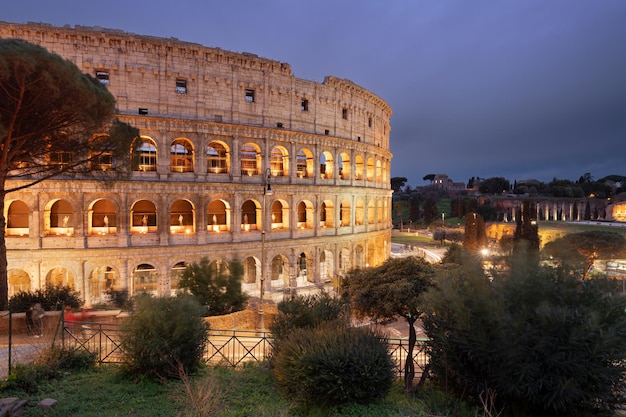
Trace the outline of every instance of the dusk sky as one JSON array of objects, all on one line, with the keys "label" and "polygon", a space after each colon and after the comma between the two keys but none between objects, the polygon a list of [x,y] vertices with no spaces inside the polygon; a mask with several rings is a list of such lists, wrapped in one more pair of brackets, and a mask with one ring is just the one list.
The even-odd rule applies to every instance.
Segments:
[{"label": "dusk sky", "polygon": [[470,177],[504,177],[509,180],[536,179],[548,182],[554,178],[575,180],[589,172],[596,180],[610,174],[626,175],[626,0],[307,0],[143,1],[6,0],[0,9],[0,20],[17,23],[38,22],[60,25],[100,26],[145,35],[168,37],[238,52],[247,52],[290,64],[296,77],[321,82],[327,74],[348,79],[382,97],[393,109],[391,124],[392,176],[407,177],[411,186],[425,185],[422,176],[442,173],[457,181],[467,182]]}]

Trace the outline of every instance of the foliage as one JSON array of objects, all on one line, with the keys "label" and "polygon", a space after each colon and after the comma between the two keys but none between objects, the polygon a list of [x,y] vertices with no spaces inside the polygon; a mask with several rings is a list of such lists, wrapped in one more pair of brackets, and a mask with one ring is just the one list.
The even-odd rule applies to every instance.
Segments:
[{"label": "foliage", "polygon": [[109,300],[109,304],[115,308],[124,309],[130,310],[132,306],[132,303],[129,297],[128,290],[117,290],[109,289],[105,292]]},{"label": "foliage", "polygon": [[408,178],[404,177],[392,177],[391,180],[391,187],[396,193],[401,191],[402,187],[406,184]]},{"label": "foliage", "polygon": [[581,232],[568,234],[563,237],[547,243],[543,249],[546,254],[555,258],[561,262],[571,265],[582,271],[583,278],[585,279],[591,266],[596,259],[609,259],[619,254],[626,246],[626,239],[620,234],[613,231],[599,230],[590,230]]},{"label": "foliage", "polygon": [[470,213],[465,220],[465,230],[463,243],[464,247],[471,251],[477,251],[483,248],[487,245],[487,238],[484,221],[482,217],[476,213]]},{"label": "foliage", "polygon": [[201,304],[205,305],[209,316],[222,315],[243,310],[248,297],[242,290],[241,283],[243,275],[243,265],[237,260],[231,261],[228,265],[217,262],[212,262],[204,256],[199,263],[193,263],[187,266],[180,279],[179,288],[187,290],[199,300]]},{"label": "foliage", "polygon": [[438,219],[438,214],[439,214],[436,202],[434,198],[428,196],[424,202],[422,212],[423,210],[423,216],[425,224],[429,224]]},{"label": "foliage", "polygon": [[62,310],[64,306],[68,306],[72,308],[80,308],[83,304],[80,293],[67,286],[46,286],[45,288],[27,292],[21,291],[14,295],[9,302],[9,307],[11,311],[15,313],[28,311],[33,305],[37,303],[41,304],[45,311],[58,311]]},{"label": "foliage", "polygon": [[419,318],[423,311],[419,300],[421,295],[431,286],[434,273],[432,266],[423,259],[415,257],[391,258],[377,268],[351,270],[345,279],[344,294],[349,300],[356,314],[362,317],[369,317],[375,320],[392,320],[399,317],[405,318],[409,327],[409,334],[408,357],[412,359],[405,362],[405,385],[407,391],[413,391],[414,366],[412,353],[415,346],[416,338],[414,323]]},{"label": "foliage", "polygon": [[478,188],[482,194],[489,194],[493,195],[505,193],[509,191],[511,187],[509,181],[502,177],[493,177],[486,179],[482,180]]},{"label": "foliage", "polygon": [[[5,230],[4,199],[7,193],[25,188],[61,173],[91,173],[89,161],[98,159],[104,154],[119,162],[128,160],[130,147],[134,137],[138,136],[137,130],[114,119],[115,100],[104,85],[94,78],[81,72],[73,63],[36,45],[17,39],[0,39],[0,134],[0,229]],[[4,310],[8,302],[6,247],[3,233],[0,237],[0,310]],[[8,179],[21,179],[11,188],[5,188]],[[105,132],[104,126],[109,126],[110,130]]]},{"label": "foliage", "polygon": [[71,371],[75,371],[92,369],[95,366],[97,354],[83,350],[77,350],[61,348],[53,346],[43,350],[35,361],[30,364],[16,364],[13,368],[11,373],[0,387],[2,391],[9,390],[18,390],[33,394],[38,393],[47,381],[59,379],[63,376],[64,372]]},{"label": "foliage", "polygon": [[345,300],[333,297],[325,291],[322,291],[317,293],[308,295],[298,295],[291,299],[279,302],[277,306],[278,312],[268,327],[276,343],[275,348],[284,340],[296,329],[311,329],[326,322],[333,322],[338,321],[348,325],[347,309]]},{"label": "foliage", "polygon": [[290,334],[275,357],[273,370],[278,388],[287,397],[298,402],[327,406],[353,402],[364,403],[375,401],[385,396],[391,387],[394,376],[393,370],[394,364],[390,356],[386,339],[381,334],[364,327],[351,328],[332,323],[327,323],[313,329],[297,329]]},{"label": "foliage", "polygon": [[519,206],[516,212],[516,228],[513,240],[514,246],[514,250],[521,249],[537,253],[539,251],[540,241],[538,229],[536,202],[530,199],[525,199],[520,207]]},{"label": "foliage", "polygon": [[423,321],[429,340],[428,345],[433,375],[440,385],[459,395],[477,401],[480,396],[491,393],[497,408],[518,415],[582,416],[611,415],[611,410],[624,401],[624,372],[626,368],[626,322],[623,299],[610,295],[610,282],[603,280],[590,280],[584,284],[561,269],[543,267],[520,259],[510,262],[513,268],[490,281],[477,267],[448,265],[434,288],[424,298],[428,309]]},{"label": "foliage", "polygon": [[182,294],[176,297],[156,298],[146,295],[135,298],[135,312],[124,321],[121,341],[121,345],[125,355],[126,368],[132,374],[145,374],[151,376],[166,377],[178,377],[181,365],[185,372],[194,372],[199,366],[207,340],[208,325],[203,318],[204,308],[198,303],[197,299],[189,295]]}]

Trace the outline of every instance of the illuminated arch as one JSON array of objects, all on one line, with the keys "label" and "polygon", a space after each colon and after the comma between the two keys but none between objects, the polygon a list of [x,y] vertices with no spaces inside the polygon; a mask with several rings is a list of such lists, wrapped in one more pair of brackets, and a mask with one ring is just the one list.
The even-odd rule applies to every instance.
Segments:
[{"label": "illuminated arch", "polygon": [[223,200],[213,200],[208,204],[207,219],[207,230],[212,232],[231,231],[231,218],[230,214],[231,210],[227,202]]},{"label": "illuminated arch", "polygon": [[320,156],[320,175],[322,179],[332,179],[334,175],[334,162],[332,154],[328,151],[324,151]]},{"label": "illuminated arch", "polygon": [[242,145],[240,154],[241,172],[241,176],[248,176],[259,175],[261,172],[261,154],[260,147],[253,143],[246,143]]},{"label": "illuminated arch", "polygon": [[170,172],[194,172],[194,148],[192,142],[185,138],[177,138],[170,144]]},{"label": "illuminated arch", "polygon": [[104,198],[93,201],[89,206],[88,211],[88,234],[93,235],[102,235],[115,234],[117,231],[117,207],[111,200]]},{"label": "illuminated arch", "polygon": [[170,210],[170,233],[177,233],[190,234],[195,233],[195,209],[193,205],[190,201],[183,199],[174,200]]},{"label": "illuminated arch", "polygon": [[150,138],[141,136],[135,140],[140,142],[137,146],[133,146],[132,158],[134,171],[140,171],[144,172],[157,170],[157,149],[156,142]]},{"label": "illuminated arch", "polygon": [[298,151],[296,159],[297,165],[297,176],[300,178],[308,178],[313,177],[314,173],[313,154],[308,148],[303,148]]},{"label": "illuminated arch", "polygon": [[348,153],[343,152],[339,154],[338,165],[338,174],[339,178],[345,180],[349,180],[351,176],[351,164],[350,157]]},{"label": "illuminated arch", "polygon": [[61,235],[72,236],[74,233],[74,211],[72,205],[67,200],[61,199],[50,200],[46,206],[44,213],[44,230],[47,235]]},{"label": "illuminated arch", "polygon": [[207,160],[207,172],[213,174],[226,174],[230,173],[230,154],[228,146],[224,143],[219,141],[212,141],[207,146],[206,158]]},{"label": "illuminated arch", "polygon": [[6,202],[5,206],[6,230],[6,236],[29,236],[29,226],[30,210],[26,203],[20,200],[14,200]]},{"label": "illuminated arch", "polygon": [[289,176],[289,157],[287,149],[282,146],[274,146],[271,151],[270,158],[270,171],[272,176]]},{"label": "illuminated arch", "polygon": [[132,206],[130,214],[131,222],[131,233],[155,233],[157,230],[157,212],[155,204],[149,200],[144,199],[136,201]]}]

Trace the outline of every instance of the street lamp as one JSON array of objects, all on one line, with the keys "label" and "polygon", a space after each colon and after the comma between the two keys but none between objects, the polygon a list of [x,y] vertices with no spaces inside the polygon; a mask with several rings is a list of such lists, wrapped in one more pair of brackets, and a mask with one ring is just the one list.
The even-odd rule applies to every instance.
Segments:
[{"label": "street lamp", "polygon": [[266,256],[265,251],[265,224],[266,196],[270,196],[273,195],[270,182],[271,178],[271,172],[269,168],[267,168],[264,175],[263,182],[263,201],[262,214],[261,249],[261,268],[260,291],[258,314],[258,331],[263,332],[265,331],[264,324],[264,317],[263,302],[266,272],[266,264],[265,260]]}]

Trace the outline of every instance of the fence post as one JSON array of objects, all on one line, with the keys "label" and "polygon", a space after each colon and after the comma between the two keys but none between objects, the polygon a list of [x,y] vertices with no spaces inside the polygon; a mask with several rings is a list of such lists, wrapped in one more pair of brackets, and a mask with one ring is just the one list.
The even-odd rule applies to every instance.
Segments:
[{"label": "fence post", "polygon": [[12,350],[12,312],[10,307],[9,306],[8,336],[8,356],[7,375],[11,375]]}]

